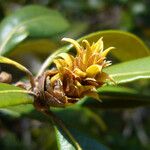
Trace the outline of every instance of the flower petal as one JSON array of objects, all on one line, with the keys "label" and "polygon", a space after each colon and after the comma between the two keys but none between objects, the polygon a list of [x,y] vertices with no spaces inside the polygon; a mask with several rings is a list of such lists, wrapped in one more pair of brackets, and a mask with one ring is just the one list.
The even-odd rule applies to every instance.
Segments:
[{"label": "flower petal", "polygon": [[53,61],[55,64],[57,69],[59,70],[68,65],[66,64],[65,60],[61,59],[54,59]]},{"label": "flower petal", "polygon": [[106,56],[110,50],[114,49],[114,47],[110,47],[108,48],[101,53],[102,58],[103,57],[107,57]]},{"label": "flower petal", "polygon": [[103,50],[104,45],[103,44],[103,39],[102,41],[103,37],[101,37],[95,44],[94,42],[92,46],[91,46],[93,53],[98,52],[102,52]]},{"label": "flower petal", "polygon": [[85,95],[93,98],[101,102],[102,102],[102,101],[99,96],[99,94],[94,91],[90,91],[90,92],[85,93]]},{"label": "flower petal", "polygon": [[79,69],[80,68],[75,68],[73,72],[78,76],[81,77],[86,77],[86,73]]},{"label": "flower petal", "polygon": [[81,52],[81,47],[78,42],[70,38],[63,38],[62,41],[65,41],[70,43],[73,44],[77,51],[77,54],[80,54]]},{"label": "flower petal", "polygon": [[90,66],[86,69],[87,76],[89,77],[93,77],[97,74],[101,72],[102,68],[102,66],[95,64]]},{"label": "flower petal", "polygon": [[71,67],[73,65],[73,61],[74,57],[66,53],[61,53],[56,57],[60,57],[63,58],[69,67]]}]

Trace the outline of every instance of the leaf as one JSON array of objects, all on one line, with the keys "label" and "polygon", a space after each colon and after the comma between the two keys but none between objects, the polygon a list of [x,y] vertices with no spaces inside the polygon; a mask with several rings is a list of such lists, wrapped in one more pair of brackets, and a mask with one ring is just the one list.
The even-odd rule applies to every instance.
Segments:
[{"label": "leaf", "polygon": [[2,108],[10,106],[22,104],[26,104],[33,103],[33,97],[28,94],[28,91],[24,90],[20,89],[22,88],[15,87],[15,86],[2,83],[0,83],[0,108]]},{"label": "leaf", "polygon": [[82,41],[83,39],[87,39],[90,43],[95,42],[101,37],[103,37],[104,44],[104,48],[112,47],[112,46],[116,48],[109,53],[112,53],[118,60],[125,61],[135,59],[143,57],[150,55],[150,52],[148,47],[144,44],[142,40],[135,35],[128,32],[116,30],[109,30],[105,31],[100,31],[93,33],[90,34],[79,39],[78,41]]},{"label": "leaf", "polygon": [[148,57],[146,57],[130,61],[121,63],[119,64],[113,65],[105,69],[104,68],[104,72],[108,73],[115,81],[117,84],[130,82],[138,79],[149,79],[150,77],[150,56]]},{"label": "leaf", "polygon": [[[11,53],[10,56],[13,58],[17,56],[21,56],[27,53],[31,53],[29,52],[33,51],[31,52],[37,55],[41,58],[43,55],[44,57],[48,55],[52,52],[56,50],[54,49],[58,49],[59,45],[60,44],[53,41],[54,40],[46,39],[29,39],[31,40],[27,40],[22,42],[18,45],[17,46]],[[21,50],[21,55],[20,53]]]},{"label": "leaf", "polygon": [[[111,46],[115,47],[115,49],[109,52],[111,53],[117,58],[121,61],[125,61],[139,58],[143,57],[148,56],[150,55],[150,52],[146,45],[136,36],[130,33],[124,31],[114,30],[108,30],[106,31],[100,31],[84,36],[77,40],[80,44],[83,39],[87,39],[92,45],[92,43],[97,41],[100,37],[103,37],[104,44],[104,48],[113,47]],[[67,52],[71,50],[73,47],[73,45],[71,44],[66,46],[65,46],[57,50],[46,59],[41,68],[38,74],[38,76],[42,74],[45,69],[50,65],[55,57],[59,54],[63,52]]]},{"label": "leaf", "polygon": [[30,5],[18,10],[11,15],[7,17],[1,22],[0,29],[0,46],[1,44],[0,51],[1,55],[6,55],[10,53],[17,45],[23,41],[28,38],[36,39],[41,38],[48,38],[61,32],[65,31],[68,27],[69,26],[67,21],[62,17],[60,13],[54,10],[48,9],[44,7],[36,5]]},{"label": "leaf", "polygon": [[59,122],[59,125],[58,122],[55,122],[56,127],[55,125],[56,138],[58,146],[58,149],[61,150],[65,149],[68,150],[82,150],[81,146],[80,146],[76,140],[72,135],[66,126],[63,126],[65,125],[61,123],[63,122]]},{"label": "leaf", "polygon": [[150,106],[150,96],[147,96],[137,92],[138,91],[128,88],[121,87],[115,86],[107,86],[98,89],[98,92],[102,101],[101,103],[91,98],[84,98],[84,99],[81,104],[82,106],[98,108],[109,109],[118,109],[133,108],[141,106]]},{"label": "leaf", "polygon": [[64,137],[63,133],[61,133],[57,127],[55,127],[56,137],[58,148],[58,150],[65,150],[63,149],[68,150],[76,150],[73,144],[67,139],[65,138],[67,137]]},{"label": "leaf", "polygon": [[[82,148],[82,150],[108,150],[106,147],[93,138],[91,138],[88,136],[82,133],[75,129],[70,129],[70,130],[73,135],[77,140],[81,146]],[[56,128],[55,128],[57,140],[58,145],[58,149],[61,150],[75,150],[75,148],[72,144],[68,139],[66,136],[60,129]]]},{"label": "leaf", "polygon": [[8,58],[1,56],[0,57],[0,63],[2,63],[12,65],[19,69],[20,70],[26,73],[27,73],[27,74],[32,76],[32,73],[26,68],[22,65]]}]

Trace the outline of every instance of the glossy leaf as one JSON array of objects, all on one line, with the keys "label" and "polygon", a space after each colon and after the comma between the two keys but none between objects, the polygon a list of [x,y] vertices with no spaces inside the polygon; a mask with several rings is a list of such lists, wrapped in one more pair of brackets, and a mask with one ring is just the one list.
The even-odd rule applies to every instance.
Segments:
[{"label": "glossy leaf", "polygon": [[148,57],[146,57],[130,61],[121,63],[119,64],[113,65],[109,67],[104,70],[106,72],[114,79],[117,84],[130,82],[135,80],[140,79],[150,78],[150,56]]},{"label": "glossy leaf", "polygon": [[[125,61],[139,58],[148,56],[150,55],[150,51],[146,45],[136,36],[130,33],[122,31],[116,30],[109,30],[107,31],[100,31],[93,33],[92,33],[77,40],[79,42],[80,42],[84,39],[87,39],[92,45],[92,42],[96,42],[100,37],[103,37],[104,45],[104,49],[108,48],[109,47],[115,47],[115,49],[109,52],[111,53],[117,58],[121,61]],[[39,72],[38,75],[42,74],[43,71],[51,64],[53,60],[59,53],[66,52],[70,51],[73,47],[73,45],[68,45],[61,48],[56,51],[46,59],[42,66],[42,67]]]},{"label": "glossy leaf", "polygon": [[33,97],[29,95],[27,91],[25,90],[20,89],[22,88],[15,87],[15,86],[2,83],[0,83],[0,108],[2,108],[10,106],[22,104],[26,104],[33,103]]},{"label": "glossy leaf", "polygon": [[35,39],[40,38],[47,38],[64,31],[69,27],[68,22],[62,17],[60,13],[54,10],[48,9],[44,7],[36,5],[30,5],[32,6],[27,6],[19,10],[18,10],[11,15],[6,18],[1,22],[0,29],[0,51],[1,55],[5,55],[9,53],[20,43],[26,39],[29,38]]}]

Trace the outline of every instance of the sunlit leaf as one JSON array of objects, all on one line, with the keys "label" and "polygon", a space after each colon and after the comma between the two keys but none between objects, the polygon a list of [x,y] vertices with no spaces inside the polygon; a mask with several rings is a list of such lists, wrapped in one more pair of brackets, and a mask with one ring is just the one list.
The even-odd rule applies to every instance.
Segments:
[{"label": "sunlit leaf", "polygon": [[2,83],[0,83],[0,108],[2,108],[10,106],[22,104],[26,104],[33,103],[33,97],[31,96],[30,95],[26,90],[22,90],[21,88],[15,87],[15,86]]},{"label": "sunlit leaf", "polygon": [[117,84],[121,83],[125,83],[133,81],[139,79],[143,79],[150,78],[150,57],[146,57],[142,58],[126,62],[125,62],[119,64],[113,65],[109,67],[104,70],[106,72],[114,79]]}]

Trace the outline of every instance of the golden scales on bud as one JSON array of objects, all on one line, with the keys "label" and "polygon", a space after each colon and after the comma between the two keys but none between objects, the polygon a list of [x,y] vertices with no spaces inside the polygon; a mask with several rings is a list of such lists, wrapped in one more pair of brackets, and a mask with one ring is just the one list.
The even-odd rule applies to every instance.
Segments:
[{"label": "golden scales on bud", "polygon": [[103,41],[101,37],[96,43],[94,43],[90,44],[87,40],[83,40],[81,44],[81,45],[76,41],[72,39],[68,38],[63,38],[62,41],[68,42],[72,44],[75,48],[77,53],[76,52],[76,56],[71,55],[67,53],[60,53],[53,61],[56,67],[55,69],[45,71],[44,74],[39,77],[36,81],[37,86],[36,84],[35,92],[37,96],[36,100],[35,101],[35,105],[41,109],[47,107],[47,108],[51,106],[58,107],[64,107],[75,103],[85,96],[89,96],[99,100],[99,96],[96,91],[96,89],[104,85],[107,81],[108,80],[112,80],[109,76],[109,75],[104,72],[103,73],[103,68],[107,67],[107,66],[111,65],[111,62],[106,60],[106,57],[109,51],[113,49],[115,47],[110,47],[105,50],[104,49]]}]

